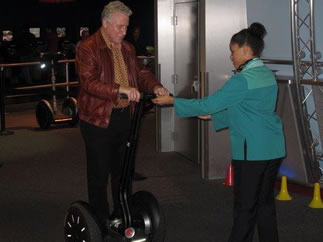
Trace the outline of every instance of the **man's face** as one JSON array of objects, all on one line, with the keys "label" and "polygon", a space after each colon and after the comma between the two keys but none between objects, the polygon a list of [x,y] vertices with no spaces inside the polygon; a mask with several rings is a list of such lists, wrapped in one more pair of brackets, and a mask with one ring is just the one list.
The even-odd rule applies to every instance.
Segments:
[{"label": "man's face", "polygon": [[86,30],[85,29],[82,33],[82,38],[85,39],[89,37],[89,32]]},{"label": "man's face", "polygon": [[134,39],[138,39],[140,35],[140,29],[139,28],[135,28],[133,32],[133,35]]},{"label": "man's face", "polygon": [[126,34],[128,25],[129,25],[129,17],[126,15],[119,12],[114,12],[109,19],[105,18],[102,21],[103,30],[108,37],[111,43],[116,44],[120,44],[124,38]]}]

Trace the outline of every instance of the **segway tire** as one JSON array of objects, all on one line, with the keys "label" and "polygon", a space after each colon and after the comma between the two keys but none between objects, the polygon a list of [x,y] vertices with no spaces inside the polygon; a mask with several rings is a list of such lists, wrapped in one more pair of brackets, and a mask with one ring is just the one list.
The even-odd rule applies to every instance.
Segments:
[{"label": "segway tire", "polygon": [[37,104],[36,109],[36,119],[40,128],[43,129],[48,129],[51,125],[53,121],[53,112],[52,108],[50,104],[47,100],[42,100]]},{"label": "segway tire", "polygon": [[103,242],[103,235],[101,230],[93,214],[90,210],[88,206],[85,202],[74,202],[68,210],[65,216],[64,223],[64,232],[65,242],[84,242],[82,241],[91,242]]},{"label": "segway tire", "polygon": [[139,191],[134,194],[132,200],[132,214],[134,226],[137,229],[142,230],[147,237],[149,242],[163,242],[165,238],[166,232],[166,224],[165,217],[161,209],[157,200],[150,192],[144,191]]},{"label": "segway tire", "polygon": [[71,97],[65,99],[62,106],[62,110],[61,112],[65,115],[71,117],[71,121],[68,122],[68,123],[71,127],[75,126],[78,122],[79,121],[78,116],[77,101],[75,98]]}]

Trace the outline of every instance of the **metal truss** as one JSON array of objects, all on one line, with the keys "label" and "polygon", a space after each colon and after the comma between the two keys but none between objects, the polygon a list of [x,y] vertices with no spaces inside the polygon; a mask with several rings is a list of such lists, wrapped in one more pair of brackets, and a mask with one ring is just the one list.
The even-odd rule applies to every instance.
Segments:
[{"label": "metal truss", "polygon": [[[317,60],[321,58],[321,53],[316,51],[315,43],[314,14],[314,0],[290,0],[291,18],[292,49],[293,61],[294,80],[290,83],[291,88],[295,89],[294,94],[294,113],[299,120],[297,127],[299,136],[302,144],[304,161],[308,172],[308,178],[310,182],[317,182],[320,180],[322,172],[319,167],[319,160],[322,159],[322,154],[319,150],[320,140],[320,133],[314,132],[319,129],[318,117],[316,112],[312,85],[302,85],[301,80],[307,80],[318,81],[318,76],[322,73],[321,68],[318,67]],[[323,91],[319,86],[321,95]]]}]

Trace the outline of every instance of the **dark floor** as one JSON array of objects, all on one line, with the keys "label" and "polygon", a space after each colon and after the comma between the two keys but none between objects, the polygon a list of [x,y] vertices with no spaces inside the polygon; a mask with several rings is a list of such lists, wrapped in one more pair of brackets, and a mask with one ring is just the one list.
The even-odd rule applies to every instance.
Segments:
[{"label": "dark floor", "polygon": [[[78,128],[52,128],[46,131],[39,130],[34,117],[34,104],[11,104],[6,107],[6,125],[8,130],[14,131],[13,135],[0,137],[0,242],[63,242],[63,221],[65,212],[72,200],[87,199],[85,168],[85,155],[82,141]],[[223,180],[207,181],[201,179],[199,167],[181,156],[173,152],[165,153],[156,153],[154,147],[154,113],[150,112],[143,120],[140,140],[138,148],[137,170],[148,177],[147,180],[134,182],[134,190],[150,190],[158,199],[165,213],[167,224],[166,242],[224,242],[228,239],[232,223],[232,188],[222,185]],[[278,223],[281,242],[323,242],[323,209],[311,209],[307,207],[312,197],[290,192],[293,200],[289,202],[277,202]],[[258,241],[256,235],[254,241]]]}]

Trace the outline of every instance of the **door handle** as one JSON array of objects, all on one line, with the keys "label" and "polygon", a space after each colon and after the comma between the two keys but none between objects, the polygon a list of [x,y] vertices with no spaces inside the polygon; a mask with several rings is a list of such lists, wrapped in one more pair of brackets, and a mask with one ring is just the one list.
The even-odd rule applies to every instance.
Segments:
[{"label": "door handle", "polygon": [[199,88],[200,86],[199,81],[193,81],[192,88],[193,92],[198,93],[199,92]]}]

